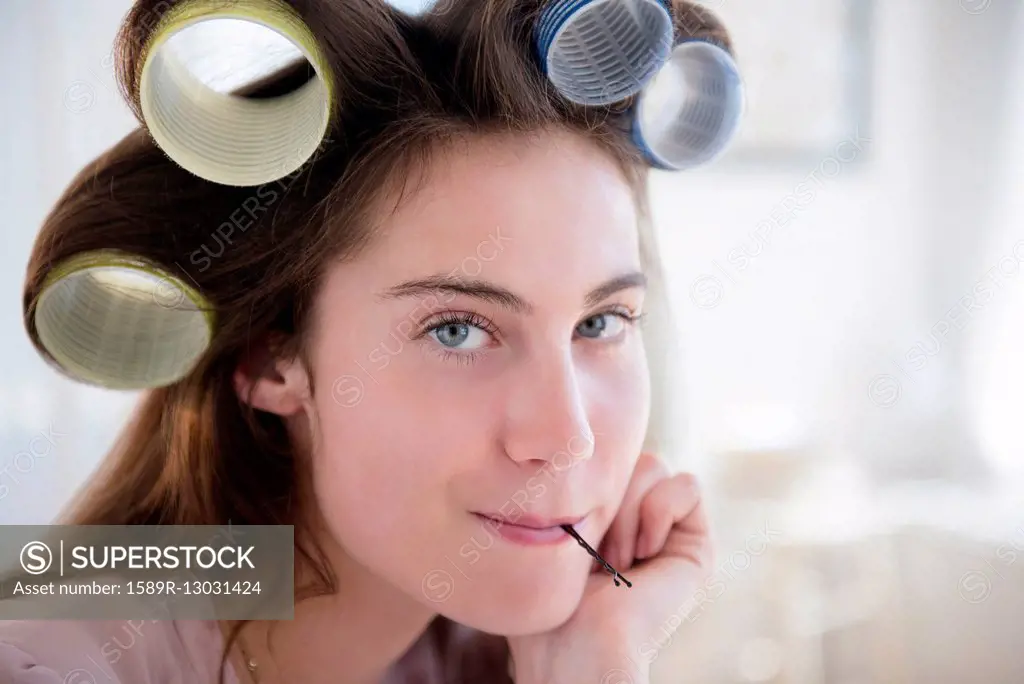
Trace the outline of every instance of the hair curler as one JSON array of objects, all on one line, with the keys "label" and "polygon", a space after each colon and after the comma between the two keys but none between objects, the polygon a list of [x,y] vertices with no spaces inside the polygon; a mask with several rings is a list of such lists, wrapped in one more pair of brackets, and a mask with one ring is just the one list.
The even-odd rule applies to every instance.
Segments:
[{"label": "hair curler", "polygon": [[618,102],[636,94],[658,71],[669,55],[673,40],[673,19],[665,0],[550,0],[541,11],[534,32],[535,44],[541,66],[546,76],[563,97],[577,104],[589,106],[602,106]]},{"label": "hair curler", "polygon": [[631,132],[634,143],[654,167],[666,170],[682,170],[706,164],[721,154],[733,140],[738,130],[744,108],[744,90],[737,65],[729,53],[714,43],[702,40],[689,40],[677,43],[668,60],[637,97],[631,116]]},{"label": "hair curler", "polygon": [[137,390],[169,385],[185,376],[196,364],[211,342],[214,330],[213,309],[196,290],[149,261],[116,251],[98,251],[80,254],[58,265],[47,277],[36,305],[34,322],[40,341],[56,363],[68,374],[85,383],[113,389]]},{"label": "hair curler", "polygon": [[[292,7],[280,0],[189,0],[170,9],[161,19],[146,44],[139,80],[139,101],[144,124],[158,146],[181,167],[206,180],[233,186],[254,186],[279,179],[299,169],[312,156],[328,133],[334,96],[334,83],[325,57],[308,27]],[[298,49],[311,66],[316,76],[289,93],[269,98],[248,98],[216,91],[197,78],[171,50],[176,37],[203,24],[227,20],[247,22],[242,28],[272,31]]]}]

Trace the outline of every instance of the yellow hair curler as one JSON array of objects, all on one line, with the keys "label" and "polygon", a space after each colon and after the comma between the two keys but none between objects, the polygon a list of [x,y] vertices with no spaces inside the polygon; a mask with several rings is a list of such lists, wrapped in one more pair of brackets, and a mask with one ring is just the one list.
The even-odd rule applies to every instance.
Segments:
[{"label": "yellow hair curler", "polygon": [[[295,10],[280,0],[187,0],[165,13],[147,41],[139,81],[139,103],[145,125],[158,146],[181,167],[206,180],[232,186],[254,186],[279,179],[299,169],[314,154],[327,134],[334,100],[334,83],[325,57],[312,34]],[[204,23],[227,20],[247,22],[246,28],[264,27],[290,42],[311,65],[317,76],[290,93],[268,98],[250,98],[219,92],[200,81],[170,49],[175,37]]]},{"label": "yellow hair curler", "polygon": [[215,320],[212,308],[199,292],[153,263],[135,256],[115,251],[97,251],[80,254],[62,263],[49,274],[43,285],[34,315],[34,322],[40,341],[56,362],[70,375],[86,383],[113,389],[134,390],[166,386],[180,379],[190,372],[208,347],[213,337]]}]

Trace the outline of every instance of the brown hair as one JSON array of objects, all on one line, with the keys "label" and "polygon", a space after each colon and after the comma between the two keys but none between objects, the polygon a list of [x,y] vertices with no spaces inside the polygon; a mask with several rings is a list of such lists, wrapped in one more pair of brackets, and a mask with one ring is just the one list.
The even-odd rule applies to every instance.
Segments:
[{"label": "brown hair", "polygon": [[[399,201],[413,175],[441,147],[463,137],[488,134],[529,134],[558,127],[579,132],[617,159],[630,182],[642,192],[646,167],[606,109],[578,107],[559,97],[534,63],[531,31],[543,0],[443,0],[433,12],[409,17],[378,0],[290,0],[325,51],[339,94],[329,137],[313,160],[292,176],[254,188],[229,187],[205,181],[180,168],[157,148],[143,128],[135,130],[79,173],[47,217],[31,252],[23,298],[25,326],[37,350],[52,362],[35,329],[34,316],[43,281],[56,264],[82,252],[113,247],[144,257],[198,287],[216,310],[217,328],[212,344],[191,374],[173,385],[147,392],[100,470],[64,515],[71,524],[223,524],[296,525],[296,560],[316,573],[316,586],[302,587],[296,597],[336,592],[334,576],[298,516],[304,461],[292,449],[281,419],[252,409],[236,395],[231,376],[253,342],[279,333],[284,354],[298,351],[319,279],[328,263],[355,255],[372,236],[372,220],[386,200]],[[444,681],[507,681],[504,639],[493,648],[458,654],[451,640],[454,626],[439,618],[421,641],[445,663]],[[127,100],[139,116],[139,75],[146,40],[160,15],[174,3],[138,0],[125,18],[118,36],[118,75]],[[724,29],[711,13],[678,0],[673,5],[677,33],[729,45]],[[249,96],[271,96],[306,78],[306,68],[283,71],[246,90]],[[235,629],[225,648],[224,659],[238,633]],[[238,216],[250,224],[238,231]]]}]

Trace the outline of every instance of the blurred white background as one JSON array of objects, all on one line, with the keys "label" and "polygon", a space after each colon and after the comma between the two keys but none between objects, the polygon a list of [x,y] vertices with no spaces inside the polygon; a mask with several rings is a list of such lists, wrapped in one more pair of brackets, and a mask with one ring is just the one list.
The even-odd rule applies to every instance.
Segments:
[{"label": "blurred white background", "polygon": [[[649,650],[666,682],[863,684],[869,682],[1024,682],[1024,531],[1024,274],[1024,4],[1019,0],[708,0],[732,30],[750,97],[742,140],[727,156],[701,171],[657,176],[652,197],[682,329],[680,350],[685,390],[678,417],[688,435],[679,462],[703,476],[713,505],[722,567]],[[0,378],[0,524],[47,523],[99,461],[137,397],[87,388],[63,380],[37,358],[23,330],[20,295],[26,260],[41,220],[76,170],[136,125],[115,87],[109,47],[129,0],[9,0],[0,7],[2,204],[8,217],[0,226],[5,247],[0,256]]]}]

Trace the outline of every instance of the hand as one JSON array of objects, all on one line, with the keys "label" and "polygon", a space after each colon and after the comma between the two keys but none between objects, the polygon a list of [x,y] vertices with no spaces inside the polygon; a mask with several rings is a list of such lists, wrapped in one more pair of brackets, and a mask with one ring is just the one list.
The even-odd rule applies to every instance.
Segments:
[{"label": "hand", "polygon": [[611,575],[595,563],[595,569],[588,581],[581,603],[568,621],[549,633],[508,639],[518,684],[647,684],[650,665],[633,657],[642,643],[653,636],[675,608],[683,603],[710,574],[713,555],[701,496],[694,477],[685,473],[671,476],[661,460],[646,452],[639,457],[620,508],[598,550],[602,556],[634,585],[614,586]]}]

